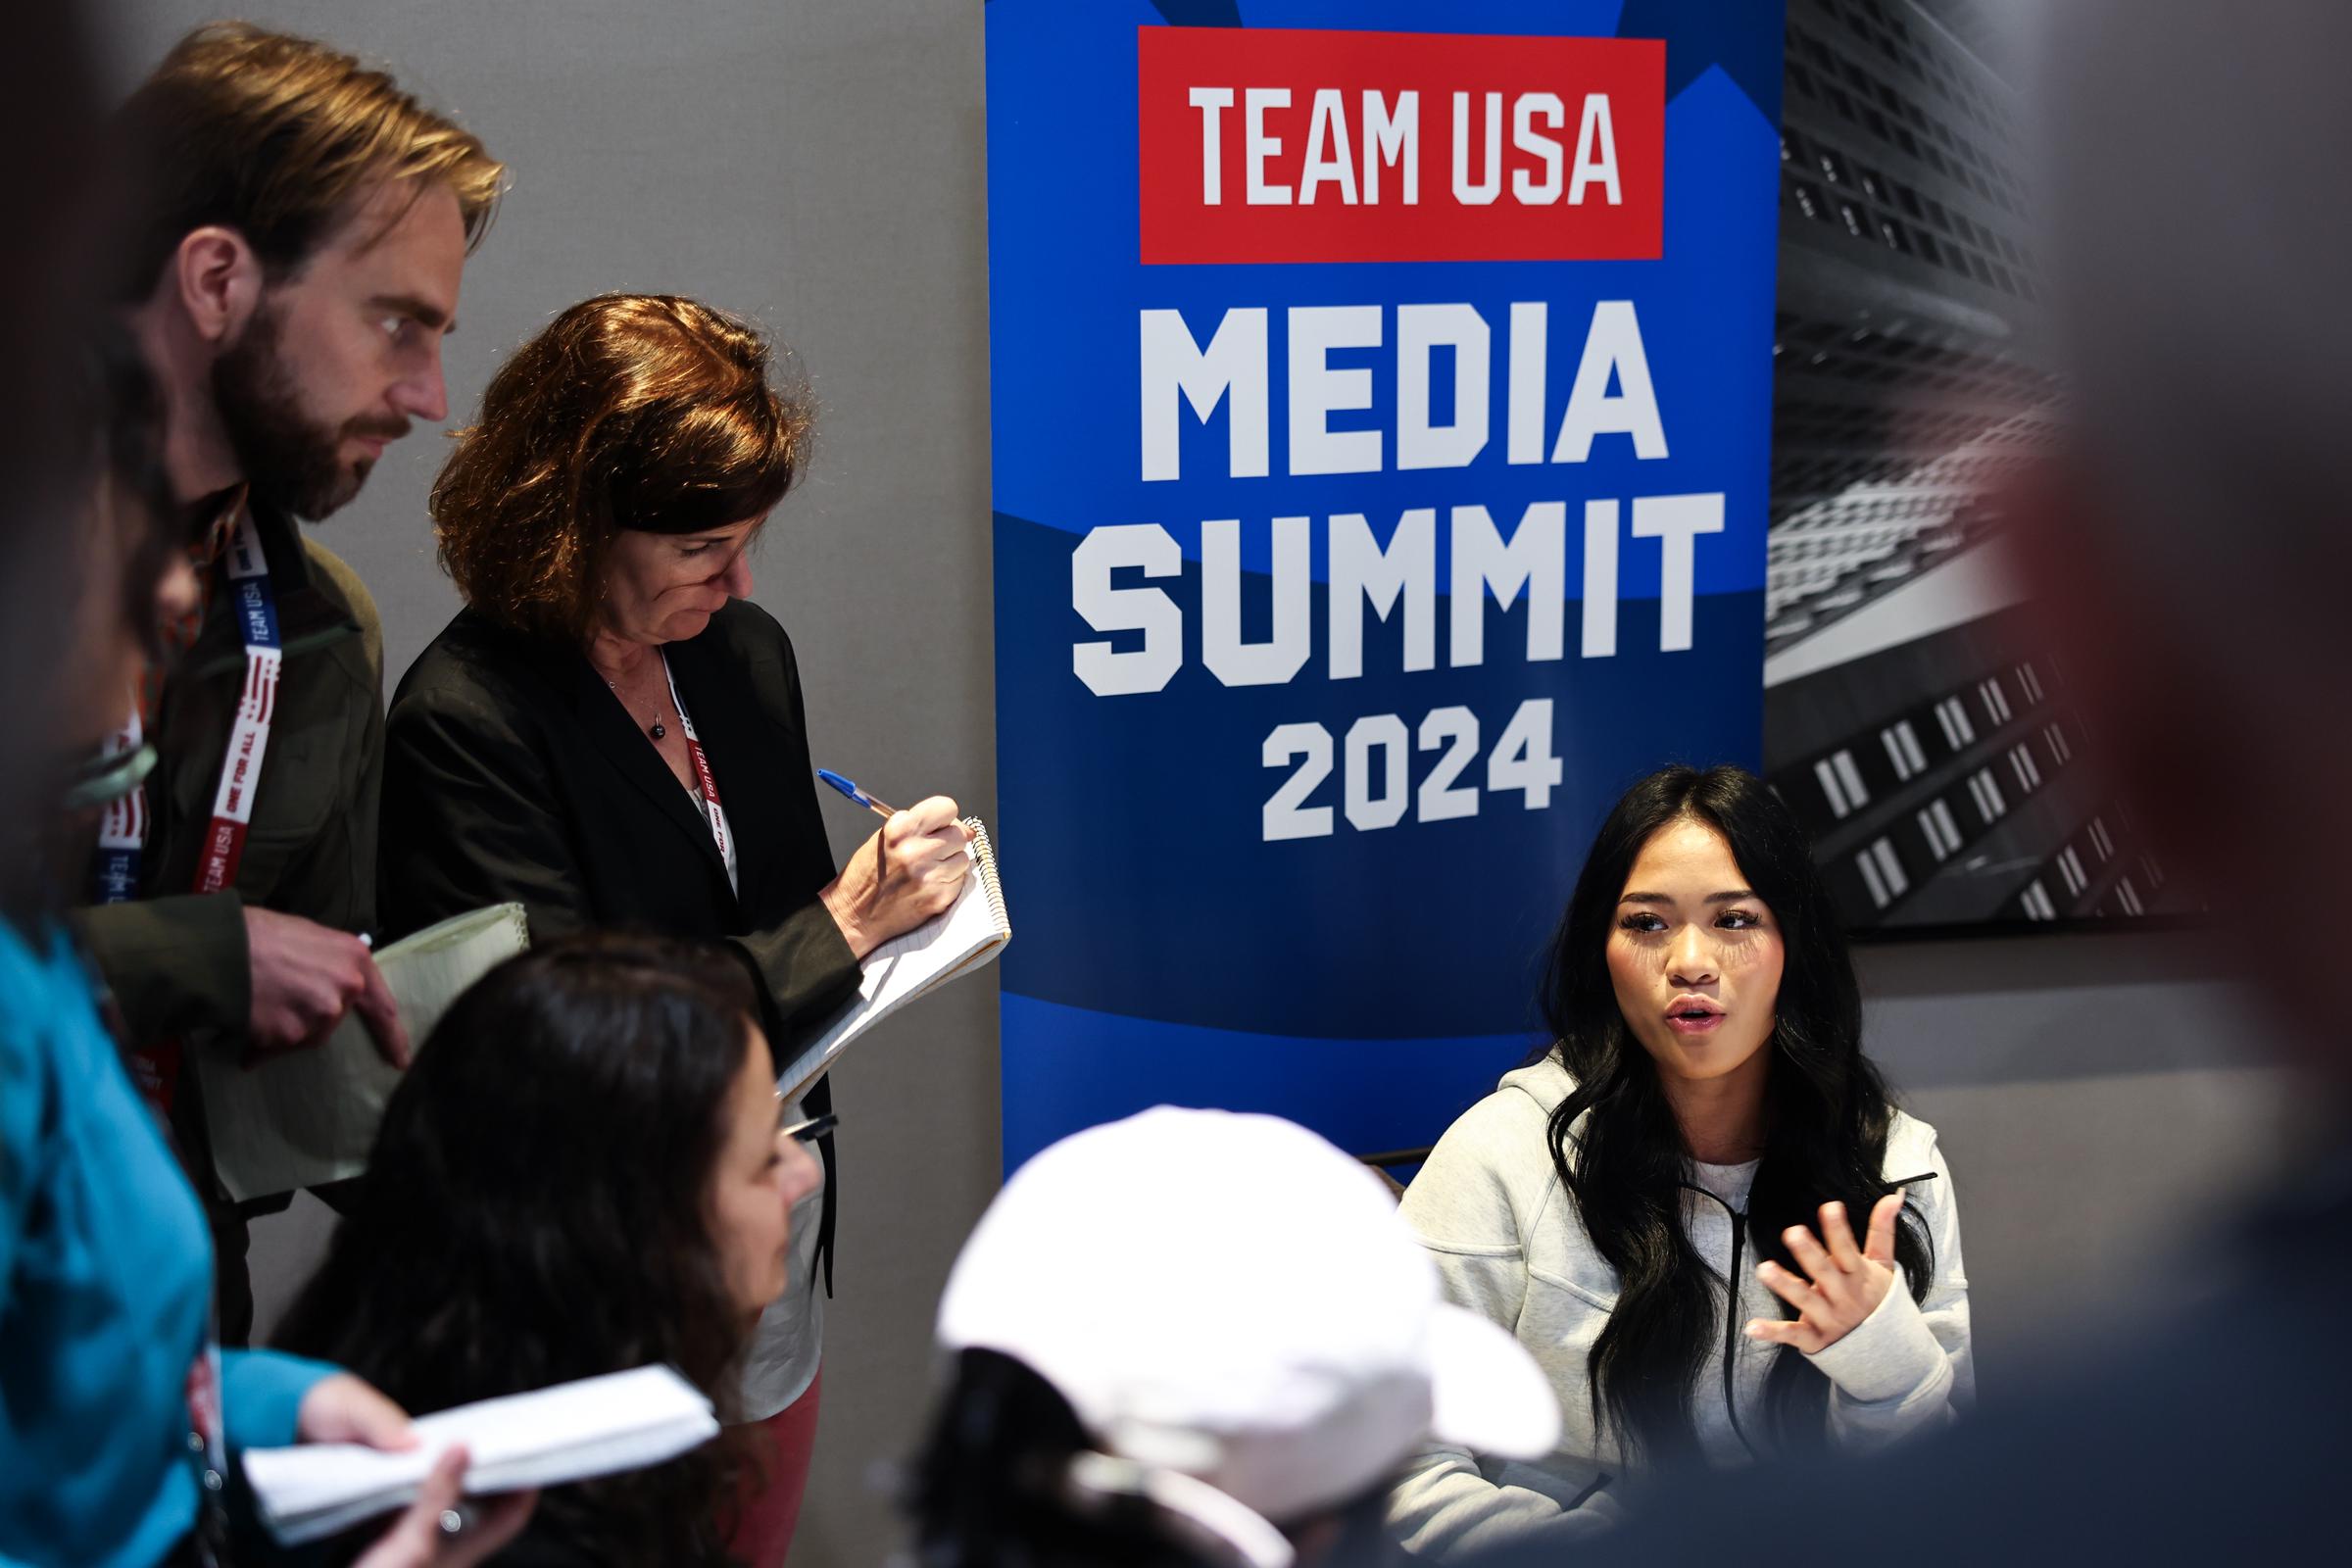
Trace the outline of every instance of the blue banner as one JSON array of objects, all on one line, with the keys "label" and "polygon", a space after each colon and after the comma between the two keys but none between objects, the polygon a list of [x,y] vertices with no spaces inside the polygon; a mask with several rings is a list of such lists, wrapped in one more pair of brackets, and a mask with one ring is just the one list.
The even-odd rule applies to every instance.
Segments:
[{"label": "blue banner", "polygon": [[1755,3],[991,0],[987,29],[1000,832],[1016,939],[1004,957],[1003,1064],[1006,1169],[1074,1129],[1163,1102],[1275,1111],[1360,1152],[1427,1145],[1536,1041],[1535,991],[1546,942],[1599,817],[1630,781],[1667,761],[1758,763],[1777,194],[1781,7]]}]

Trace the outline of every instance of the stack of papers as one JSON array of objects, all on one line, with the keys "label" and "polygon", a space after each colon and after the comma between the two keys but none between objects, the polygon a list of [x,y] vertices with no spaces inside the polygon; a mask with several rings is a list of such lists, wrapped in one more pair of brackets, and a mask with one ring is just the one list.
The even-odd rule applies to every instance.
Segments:
[{"label": "stack of papers", "polygon": [[414,1424],[420,1446],[396,1453],[341,1443],[246,1451],[244,1462],[264,1518],[280,1544],[295,1546],[414,1501],[439,1455],[462,1443],[470,1456],[463,1487],[471,1495],[550,1486],[656,1465],[699,1446],[720,1431],[709,1400],[672,1368],[652,1366],[461,1406],[419,1418]]}]

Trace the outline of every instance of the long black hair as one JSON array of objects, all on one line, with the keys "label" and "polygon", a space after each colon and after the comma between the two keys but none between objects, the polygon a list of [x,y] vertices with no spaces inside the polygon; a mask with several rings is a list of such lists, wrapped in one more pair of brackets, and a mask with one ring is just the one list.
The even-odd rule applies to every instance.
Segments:
[{"label": "long black hair", "polygon": [[[1017,1358],[982,1348],[959,1351],[928,1440],[913,1463],[902,1503],[912,1520],[920,1568],[1222,1568],[1240,1559],[1233,1548],[1144,1495],[1083,1490],[1071,1484],[1073,1460],[1101,1447],[1065,1397],[1048,1379]],[[1386,1480],[1327,1513],[1329,1539],[1317,1560],[1358,1568],[1400,1560],[1387,1544],[1383,1523]],[[1272,1521],[1297,1527],[1305,1521]]]},{"label": "long black hair", "polygon": [[929,1440],[916,1461],[905,1501],[916,1527],[917,1560],[926,1568],[1066,1568],[1100,1564],[1135,1568],[1201,1568],[1203,1560],[1178,1544],[1157,1507],[1139,1497],[1107,1497],[1098,1510],[1075,1507],[1067,1482],[1075,1456],[1096,1446],[1071,1405],[1049,1381],[1019,1360],[989,1349],[960,1351]]},{"label": "long black hair", "polygon": [[[344,1365],[416,1413],[658,1362],[674,1366],[726,1412],[732,1372],[749,1331],[729,1298],[706,1218],[709,1181],[723,1145],[727,1100],[746,1062],[756,1003],[748,975],[726,956],[654,937],[584,936],[543,947],[505,962],[458,1000],[432,1032],[387,1106],[357,1201],[274,1339],[278,1347]],[[723,1562],[714,1521],[728,1503],[737,1461],[723,1444],[641,1472],[556,1490],[543,1498],[515,1557],[612,1564]]]},{"label": "long black hair", "polygon": [[[1567,906],[1550,955],[1543,1001],[1557,1054],[1576,1084],[1549,1118],[1551,1159],[1593,1246],[1619,1276],[1619,1300],[1588,1357],[1596,1424],[1604,1413],[1628,1449],[1664,1466],[1692,1461],[1699,1451],[1692,1405],[1699,1372],[1735,1298],[1691,1248],[1682,1218],[1690,1160],[1653,1061],[1624,1021],[1605,959],[1616,909],[1639,853],[1656,832],[1680,820],[1697,820],[1722,835],[1748,885],[1771,909],[1786,947],[1765,1091],[1765,1144],[1743,1220],[1754,1251],[1801,1274],[1780,1238],[1789,1225],[1817,1226],[1819,1204],[1840,1199],[1858,1223],[1891,1187],[1883,1168],[1892,1110],[1885,1081],[1861,1050],[1861,1003],[1847,944],[1801,825],[1759,777],[1738,768],[1671,766],[1642,779],[1622,797],[1599,829]],[[1769,1375],[1765,1398],[1772,1438],[1787,1448],[1819,1446],[1825,1431],[1828,1380],[1799,1354],[1782,1351]],[[1929,1287],[1932,1256],[1924,1222],[1907,1206],[1897,1234],[1897,1257],[1916,1298]]]}]

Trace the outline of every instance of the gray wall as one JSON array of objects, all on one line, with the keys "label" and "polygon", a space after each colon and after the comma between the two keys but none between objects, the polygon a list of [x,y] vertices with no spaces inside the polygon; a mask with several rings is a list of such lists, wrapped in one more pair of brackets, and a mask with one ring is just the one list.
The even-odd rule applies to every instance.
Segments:
[{"label": "gray wall", "polygon": [[[461,421],[500,357],[565,303],[608,289],[681,291],[756,316],[793,347],[823,407],[812,478],[783,508],[758,565],[758,596],[797,637],[818,756],[896,797],[940,790],[993,812],[981,8],[974,0],[723,0],[629,5],[617,0],[278,0],[256,19],[323,35],[394,64],[403,81],[458,114],[514,168],[514,195],[470,268],[448,375]],[[1875,1046],[1918,1112],[1939,1125],[1959,1179],[1988,1392],[2037,1332],[2076,1321],[2156,1247],[2260,1169],[2276,1148],[2279,1094],[2272,1075],[2238,1063],[2225,1000],[2182,942],[2133,936],[1876,949],[1863,956]],[[994,977],[956,986],[873,1041],[840,1070],[844,1241],[815,1475],[796,1565],[872,1564],[891,1539],[870,1468],[907,1447],[926,1400],[928,1317],[956,1247],[993,1189],[999,1156]],[[374,588],[395,676],[455,608],[430,559],[423,499],[443,443],[422,431],[390,453],[362,500],[321,531]],[[324,1212],[307,1201],[256,1240],[266,1315],[315,1258]],[[133,76],[207,8],[179,0],[122,5],[121,64]],[[867,825],[846,809],[834,814],[837,854],[850,850]]]}]

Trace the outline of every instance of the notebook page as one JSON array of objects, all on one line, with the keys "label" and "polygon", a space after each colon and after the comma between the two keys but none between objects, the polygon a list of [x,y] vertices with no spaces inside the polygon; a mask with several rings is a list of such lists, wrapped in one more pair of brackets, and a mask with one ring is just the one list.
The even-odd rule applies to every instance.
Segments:
[{"label": "notebook page", "polygon": [[874,949],[864,960],[860,995],[867,1007],[886,1010],[911,999],[997,940],[998,930],[976,856],[966,848],[973,868],[955,904],[942,915]]},{"label": "notebook page", "polygon": [[[200,1058],[197,1084],[214,1133],[217,1171],[233,1198],[255,1199],[361,1174],[384,1104],[401,1077],[384,1059],[357,1013],[349,1014],[322,1045],[248,1065]],[[466,911],[377,952],[375,958],[415,1049],[418,1049],[451,1001],[492,966],[528,947],[526,918],[519,903]]]},{"label": "notebook page", "polygon": [[965,819],[975,830],[974,844],[966,849],[974,867],[952,907],[914,930],[876,947],[863,960],[859,994],[777,1079],[787,1099],[795,1098],[858,1036],[907,1002],[990,960],[1010,938],[998,871],[985,828],[974,819]]}]

